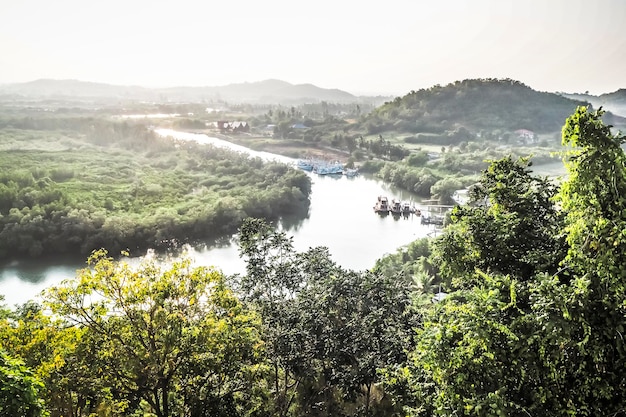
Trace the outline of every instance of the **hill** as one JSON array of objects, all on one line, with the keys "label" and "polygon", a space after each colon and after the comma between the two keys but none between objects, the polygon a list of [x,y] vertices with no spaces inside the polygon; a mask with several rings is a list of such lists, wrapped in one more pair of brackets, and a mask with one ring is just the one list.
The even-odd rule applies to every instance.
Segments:
[{"label": "hill", "polygon": [[626,89],[620,89],[614,92],[603,94],[598,96],[586,94],[578,94],[562,93],[561,95],[568,98],[577,99],[583,99],[591,103],[595,108],[603,107],[604,109],[622,117],[626,117]]},{"label": "hill", "polygon": [[518,81],[507,79],[468,79],[443,86],[437,85],[430,88],[411,92],[379,107],[365,118],[363,122],[370,133],[391,130],[409,133],[441,133],[464,129],[476,132],[498,129],[504,131],[514,131],[520,129],[525,129],[536,132],[551,132],[560,130],[565,119],[580,105],[589,105],[584,101],[571,99],[557,94],[536,91]]},{"label": "hill", "polygon": [[366,97],[358,97],[342,90],[321,88],[311,84],[301,84],[295,85],[281,80],[268,80],[250,83],[241,83],[210,87],[197,87],[185,86],[166,88],[148,88],[136,86],[123,86],[74,80],[39,79],[31,82],[0,85],[0,95],[21,98],[34,98],[45,99],[56,98],[133,100],[167,102],[177,101],[190,102],[223,101],[231,103],[253,103],[294,105],[308,103],[317,103],[323,101],[337,103],[352,103],[374,99]]}]

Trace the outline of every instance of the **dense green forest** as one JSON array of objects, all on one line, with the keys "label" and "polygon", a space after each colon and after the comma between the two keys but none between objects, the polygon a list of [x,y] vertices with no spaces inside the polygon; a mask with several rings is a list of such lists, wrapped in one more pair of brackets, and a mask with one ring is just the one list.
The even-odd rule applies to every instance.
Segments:
[{"label": "dense green forest", "polygon": [[287,215],[307,215],[311,182],[305,174],[282,164],[265,162],[223,149],[160,137],[141,124],[108,120],[102,117],[55,115],[0,119],[0,221],[0,260],[22,257],[63,254],[87,256],[94,249],[105,247],[115,253],[127,249],[166,248],[192,241],[222,237],[234,233],[247,216],[274,220]]},{"label": "dense green forest", "polygon": [[623,336],[626,323],[626,223],[626,155],[622,148],[626,137],[612,133],[599,112],[580,107],[567,119],[562,131],[568,175],[560,184],[532,174],[526,158],[507,157],[491,163],[472,189],[471,202],[452,211],[451,222],[439,236],[415,242],[376,263],[370,271],[352,271],[335,264],[324,247],[297,252],[285,232],[277,231],[261,219],[244,219],[239,232],[240,254],[247,264],[244,275],[226,276],[215,269],[196,267],[186,258],[164,266],[149,260],[135,268],[109,257],[105,251],[95,251],[77,277],[47,291],[41,303],[0,309],[0,414],[34,417],[121,416],[416,416],[626,416],[626,348]]},{"label": "dense green forest", "polygon": [[518,81],[507,79],[473,79],[460,81],[443,86],[437,85],[430,88],[411,92],[379,107],[364,121],[370,131],[378,131],[392,127],[396,130],[412,133],[442,133],[455,130],[460,126],[475,132],[485,129],[501,129],[507,131],[526,129],[539,132],[558,130],[565,118],[579,105],[585,104],[554,94],[536,91]]}]

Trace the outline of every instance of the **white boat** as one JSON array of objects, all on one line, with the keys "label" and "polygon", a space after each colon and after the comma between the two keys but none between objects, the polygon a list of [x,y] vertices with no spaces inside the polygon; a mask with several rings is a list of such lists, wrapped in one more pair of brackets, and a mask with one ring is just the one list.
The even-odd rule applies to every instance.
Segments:
[{"label": "white boat", "polygon": [[400,215],[402,212],[402,206],[400,201],[393,199],[392,202],[390,209],[391,213],[396,215]]},{"label": "white boat", "polygon": [[374,211],[381,214],[388,214],[390,210],[390,209],[387,197],[383,196],[379,196],[376,203],[374,207]]}]

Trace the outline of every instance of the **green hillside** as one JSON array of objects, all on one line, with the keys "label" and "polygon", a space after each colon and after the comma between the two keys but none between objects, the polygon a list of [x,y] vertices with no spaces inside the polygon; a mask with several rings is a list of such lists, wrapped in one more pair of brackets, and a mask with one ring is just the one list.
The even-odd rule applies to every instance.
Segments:
[{"label": "green hillside", "polygon": [[579,106],[587,103],[566,98],[556,94],[536,91],[520,82],[509,79],[471,79],[451,83],[445,86],[436,85],[430,88],[411,92],[379,107],[365,118],[362,123],[369,133],[377,133],[391,130],[408,133],[442,133],[462,128],[475,132],[497,129],[508,131],[523,129],[539,132],[551,132],[560,130],[564,120]]}]

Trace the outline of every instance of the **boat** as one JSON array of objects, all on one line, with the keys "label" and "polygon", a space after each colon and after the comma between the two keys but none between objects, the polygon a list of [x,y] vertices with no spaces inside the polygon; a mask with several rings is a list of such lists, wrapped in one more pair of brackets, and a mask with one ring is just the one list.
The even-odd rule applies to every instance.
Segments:
[{"label": "boat", "polygon": [[312,171],[314,167],[313,161],[300,159],[301,160],[298,160],[296,164],[298,168],[307,171]]},{"label": "boat", "polygon": [[388,214],[390,210],[387,197],[383,196],[379,196],[376,203],[374,207],[374,211],[378,213],[384,214]]},{"label": "boat", "polygon": [[390,208],[391,213],[395,215],[400,215],[402,212],[402,206],[400,201],[393,199]]},{"label": "boat", "polygon": [[358,169],[345,169],[343,172],[344,175],[350,178],[358,175]]},{"label": "boat", "polygon": [[421,222],[422,224],[426,224],[438,226],[443,226],[444,224],[444,216],[439,215],[435,215],[433,216],[422,216],[421,218]]},{"label": "boat", "polygon": [[319,175],[339,175],[343,174],[343,165],[337,161],[333,163],[321,163],[313,165],[313,172]]},{"label": "boat", "polygon": [[415,214],[419,216],[421,213],[419,209],[417,209],[408,202],[406,201],[402,203],[401,211],[403,215],[407,216],[410,214]]}]

